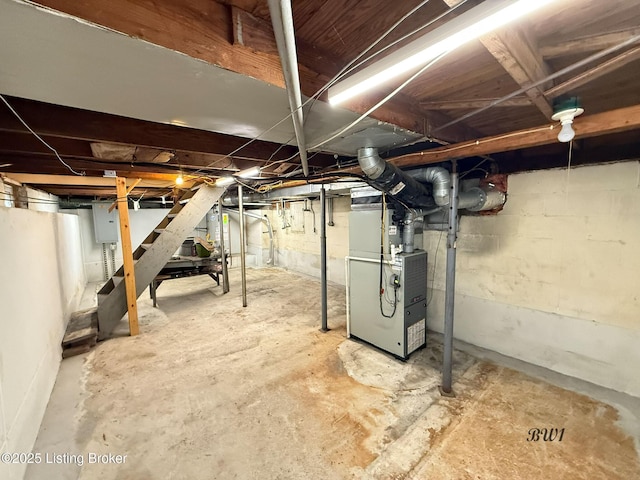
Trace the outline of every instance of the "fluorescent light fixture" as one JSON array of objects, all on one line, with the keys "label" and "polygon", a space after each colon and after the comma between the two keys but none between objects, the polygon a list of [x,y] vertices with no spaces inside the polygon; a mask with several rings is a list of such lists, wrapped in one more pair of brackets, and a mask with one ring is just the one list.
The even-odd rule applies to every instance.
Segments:
[{"label": "fluorescent light fixture", "polygon": [[228,177],[224,177],[218,178],[215,182],[215,186],[218,187],[225,187],[230,185],[234,183],[235,182],[235,178],[231,176],[226,176]]},{"label": "fluorescent light fixture", "polygon": [[235,175],[242,178],[248,178],[255,177],[259,175],[261,171],[260,167],[256,166],[249,168],[241,171],[236,174]]},{"label": "fluorescent light fixture", "polygon": [[359,95],[378,86],[387,81],[423,66],[440,55],[448,53],[470,41],[478,38],[516,19],[524,16],[550,3],[555,0],[486,0],[478,6],[462,14],[443,25],[402,47],[393,53],[332,86],[328,91],[329,104],[335,105]]}]

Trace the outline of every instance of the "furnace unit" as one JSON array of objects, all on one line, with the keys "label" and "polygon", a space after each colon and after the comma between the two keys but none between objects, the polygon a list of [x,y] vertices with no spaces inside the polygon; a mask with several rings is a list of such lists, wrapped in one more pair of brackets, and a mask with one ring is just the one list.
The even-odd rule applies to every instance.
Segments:
[{"label": "furnace unit", "polygon": [[[396,253],[402,246],[402,211],[395,215],[392,209],[382,211],[382,203],[360,203],[369,192],[365,190],[352,192],[352,210],[350,214],[350,253],[348,258],[348,324],[350,336],[355,337],[403,359],[407,359],[410,354],[426,344],[427,262],[427,253],[417,248],[411,253]],[[381,262],[381,244],[383,253],[382,270],[382,288],[380,288]],[[416,235],[416,246],[421,247],[421,235]]]}]

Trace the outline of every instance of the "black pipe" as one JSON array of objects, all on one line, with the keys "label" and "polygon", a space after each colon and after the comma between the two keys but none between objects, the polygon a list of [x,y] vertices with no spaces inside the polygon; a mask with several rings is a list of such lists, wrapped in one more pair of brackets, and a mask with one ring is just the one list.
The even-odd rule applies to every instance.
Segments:
[{"label": "black pipe", "polygon": [[365,147],[358,150],[358,158],[359,164],[366,176],[372,181],[374,187],[388,194],[393,199],[408,207],[425,208],[435,207],[436,203],[432,195],[431,188],[419,182],[408,174],[392,164],[388,163],[379,156],[376,148]]},{"label": "black pipe", "polygon": [[326,247],[326,202],[324,185],[322,185],[320,192],[321,214],[321,292],[321,296],[322,322],[321,331],[326,332],[328,331],[327,316],[327,283],[326,272],[327,268]]}]

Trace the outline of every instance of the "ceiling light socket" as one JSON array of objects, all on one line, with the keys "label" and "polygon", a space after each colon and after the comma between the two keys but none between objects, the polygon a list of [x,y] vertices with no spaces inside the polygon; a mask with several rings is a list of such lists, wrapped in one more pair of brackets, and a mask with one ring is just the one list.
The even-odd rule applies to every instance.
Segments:
[{"label": "ceiling light socket", "polygon": [[560,121],[562,126],[557,138],[559,141],[564,143],[569,142],[575,137],[575,132],[571,126],[575,117],[580,115],[585,111],[580,105],[577,97],[572,97],[566,100],[558,102],[554,102],[554,113],[551,120]]}]

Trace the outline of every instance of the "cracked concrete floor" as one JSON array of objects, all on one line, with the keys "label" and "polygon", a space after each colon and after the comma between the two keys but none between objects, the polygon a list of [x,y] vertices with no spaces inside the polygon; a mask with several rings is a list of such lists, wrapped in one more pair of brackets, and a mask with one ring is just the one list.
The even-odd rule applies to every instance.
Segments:
[{"label": "cracked concrete floor", "polygon": [[[205,276],[165,282],[158,292],[158,310],[143,295],[139,304],[141,336],[108,340],[82,359],[77,357],[64,361],[34,452],[127,454],[124,464],[33,465],[25,478],[94,479],[334,479],[357,478],[400,479],[517,479],[556,478],[589,479],[640,478],[640,466],[634,442],[638,442],[638,399],[625,398],[626,407],[617,409],[602,402],[456,350],[454,368],[456,399],[439,396],[441,345],[437,337],[430,338],[428,346],[403,363],[362,344],[346,339],[343,288],[329,287],[329,320],[331,332],[319,332],[319,283],[315,280],[278,269],[248,270],[248,308],[242,308],[239,293],[238,271],[231,271],[232,292],[226,295]],[[527,442],[530,428],[565,428],[562,442]]]}]

